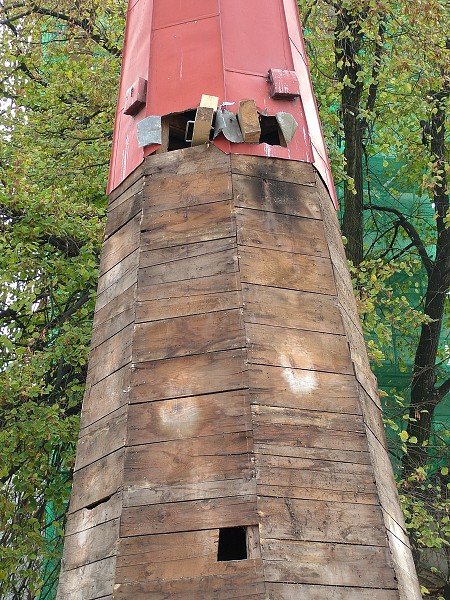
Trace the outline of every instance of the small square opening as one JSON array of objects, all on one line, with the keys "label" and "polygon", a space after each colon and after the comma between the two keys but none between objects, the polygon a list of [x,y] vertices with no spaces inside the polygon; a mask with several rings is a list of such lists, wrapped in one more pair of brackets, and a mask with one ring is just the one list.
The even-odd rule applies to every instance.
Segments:
[{"label": "small square opening", "polygon": [[248,558],[247,551],[247,544],[246,527],[232,527],[228,528],[219,529],[218,557],[217,559],[219,562],[223,561],[244,560]]}]

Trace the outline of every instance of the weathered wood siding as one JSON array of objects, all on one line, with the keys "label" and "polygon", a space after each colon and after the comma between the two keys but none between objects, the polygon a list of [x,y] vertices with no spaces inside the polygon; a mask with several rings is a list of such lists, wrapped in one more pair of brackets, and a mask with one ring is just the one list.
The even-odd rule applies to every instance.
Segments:
[{"label": "weathered wood siding", "polygon": [[[111,197],[102,261],[92,345],[59,593],[59,600],[99,600],[105,598],[133,600],[214,600],[319,600],[420,600],[420,596],[387,454],[375,379],[370,371],[337,222],[329,196],[311,165],[268,158],[226,155],[214,148],[200,147],[152,156]],[[247,560],[218,560],[219,530],[232,527],[247,528]]]}]

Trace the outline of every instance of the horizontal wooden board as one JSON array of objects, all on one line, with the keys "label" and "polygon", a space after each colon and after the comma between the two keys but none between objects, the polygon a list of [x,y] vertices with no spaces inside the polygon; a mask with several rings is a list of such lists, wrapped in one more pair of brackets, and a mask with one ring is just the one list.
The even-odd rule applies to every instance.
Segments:
[{"label": "horizontal wooden board", "polygon": [[130,403],[143,402],[188,396],[193,396],[240,389],[247,387],[246,371],[244,366],[245,354],[242,350],[227,351],[182,357],[178,358],[137,364],[132,376],[132,388],[130,392]]},{"label": "horizontal wooden board", "polygon": [[289,182],[316,187],[314,170],[312,165],[308,163],[296,161],[291,161],[275,158],[260,157],[248,155],[231,155],[231,168],[233,173],[266,179],[267,178],[284,182]]},{"label": "horizontal wooden board", "polygon": [[258,285],[244,284],[242,288],[242,292],[245,309],[244,314],[245,322],[300,329],[338,334],[344,334],[342,322],[336,297],[327,295]]},{"label": "horizontal wooden board", "polygon": [[64,541],[64,556],[62,562],[62,570],[69,570],[102,560],[116,555],[119,536],[119,525],[120,519],[116,519],[70,535],[66,535]]},{"label": "horizontal wooden board", "polygon": [[133,346],[133,362],[144,362],[154,360],[240,348],[244,347],[245,343],[242,315],[239,309],[223,311],[137,324],[135,328],[135,334]]},{"label": "horizontal wooden board", "polygon": [[230,157],[221,151],[213,145],[199,145],[201,146],[187,148],[177,151],[156,155],[152,155],[146,158],[143,168],[144,172],[151,180],[168,177],[181,176],[198,173],[206,173],[213,169],[217,169],[230,170]]},{"label": "horizontal wooden board", "polygon": [[61,573],[57,596],[57,600],[66,600],[74,598],[79,598],[83,600],[97,600],[113,594],[115,566],[116,561],[115,556],[68,571]]},{"label": "horizontal wooden board", "polygon": [[259,454],[257,458],[257,468],[259,474],[259,469],[291,469],[301,473],[306,471],[322,473],[328,475],[331,485],[334,476],[346,475],[358,475],[361,479],[361,483],[368,482],[371,486],[374,480],[372,465],[357,463],[348,463],[339,461],[325,460],[321,460],[317,458],[300,458],[288,456],[268,454]]},{"label": "horizontal wooden board", "polygon": [[299,600],[300,597],[303,600],[399,600],[398,591],[392,590],[369,588],[339,587],[332,585],[328,586],[299,584],[267,583],[268,596],[268,600]]},{"label": "horizontal wooden board", "polygon": [[142,240],[144,247],[148,250],[229,237],[236,235],[236,227],[235,220],[231,213],[230,201],[222,201],[213,203],[152,213],[144,214],[142,224]]},{"label": "horizontal wooden board", "polygon": [[120,583],[135,583],[179,579],[189,579],[199,577],[207,578],[222,574],[240,573],[244,576],[261,566],[253,560],[241,561],[217,561],[219,529],[210,530],[170,534],[124,538],[120,542],[120,554],[117,561],[117,572],[116,581]]},{"label": "horizontal wooden board", "polygon": [[[358,587],[397,589],[397,584],[390,563],[388,550],[380,547],[369,546],[312,542],[267,540],[261,542],[266,580],[272,582],[286,582]],[[285,560],[288,555],[290,560]]]},{"label": "horizontal wooden board", "polygon": [[138,214],[142,210],[143,198],[142,190],[143,184],[143,180],[135,185],[136,192],[127,199],[122,202],[117,202],[110,206],[107,216],[105,231],[105,239],[107,239]]},{"label": "horizontal wooden board", "polygon": [[343,503],[327,501],[259,497],[258,502],[258,509],[261,515],[260,528],[261,540],[269,539],[311,541],[345,544],[358,544],[372,546],[387,546],[387,540],[380,508],[372,505]]},{"label": "horizontal wooden board", "polygon": [[121,261],[107,272],[100,276],[98,285],[96,307],[97,312],[131,286],[137,282],[137,272],[139,257],[139,250],[137,249]]},{"label": "horizontal wooden board", "polygon": [[69,514],[102,501],[108,499],[120,489],[122,485],[122,476],[124,457],[123,449],[120,449],[81,469],[74,472],[73,481],[73,487],[69,509]]},{"label": "horizontal wooden board", "polygon": [[311,219],[321,219],[321,215],[315,188],[310,186],[275,180],[271,177],[263,178],[233,174],[234,203],[236,207],[260,210],[281,214],[300,216]]},{"label": "horizontal wooden board", "polygon": [[197,172],[167,177],[155,177],[150,179],[144,190],[145,197],[143,211],[147,214],[157,211],[177,209],[183,207],[189,207],[204,204],[208,204],[232,198],[232,187],[231,174],[227,168],[210,168],[207,172]]},{"label": "horizontal wooden board", "polygon": [[234,309],[238,309],[242,307],[242,294],[238,291],[227,291],[221,292],[192,295],[192,296],[158,299],[145,302],[139,302],[136,306],[136,323],[148,322],[150,321],[175,318],[191,315],[197,315],[220,311],[226,311]]},{"label": "horizontal wooden board", "polygon": [[199,296],[224,292],[240,290],[240,282],[238,273],[233,272],[213,276],[190,279],[162,284],[156,284],[138,287],[137,292],[137,301],[163,300],[177,298],[187,298],[193,296]]},{"label": "horizontal wooden board", "polygon": [[280,214],[268,211],[240,208],[236,208],[236,214],[238,243],[247,246],[252,246],[277,250],[299,254],[329,257],[328,247],[326,242],[322,221],[292,215]]},{"label": "horizontal wooden board", "polygon": [[92,384],[96,383],[125,366],[126,364],[131,362],[132,349],[133,343],[133,331],[134,325],[132,323],[116,334],[92,350],[90,354],[88,372],[90,376]]},{"label": "horizontal wooden board", "polygon": [[[258,495],[262,496],[278,498],[283,497],[312,500],[341,502],[342,503],[379,505],[378,498],[375,487],[370,491],[365,491],[363,488],[355,491],[333,489],[336,485],[331,488],[326,488],[326,482],[319,483],[323,487],[318,487],[317,473],[313,473],[308,477],[303,475],[299,481],[289,485],[284,485],[286,478],[284,477],[281,485],[277,482],[272,484],[266,483],[262,480],[258,482],[257,489]],[[317,487],[304,487],[309,484],[317,486]],[[272,480],[276,481],[276,475]]]},{"label": "horizontal wooden board", "polygon": [[128,401],[128,390],[130,383],[130,372],[131,364],[126,366],[108,376],[98,383],[87,388],[83,403],[80,426],[82,430],[109,414],[117,410]]},{"label": "horizontal wooden board", "polygon": [[122,509],[122,495],[120,491],[110,497],[107,501],[101,503],[94,507],[88,509],[84,508],[74,513],[68,514],[65,531],[66,536],[88,530],[97,526],[114,520],[120,517]]},{"label": "horizontal wooden board", "polygon": [[140,238],[139,233],[140,229],[141,215],[137,215],[113,235],[107,239],[103,245],[101,262],[100,263],[100,273],[103,274],[116,265],[139,247]]},{"label": "horizontal wooden board", "polygon": [[78,470],[115,451],[124,446],[126,442],[127,432],[127,407],[125,406],[108,415],[82,431],[78,441],[75,469]]},{"label": "horizontal wooden board", "polygon": [[259,248],[240,246],[239,251],[241,278],[241,282],[304,291],[314,292],[331,295],[336,293],[330,260],[322,257],[309,256]]},{"label": "horizontal wooden board", "polygon": [[253,525],[258,522],[256,510],[256,496],[243,496],[241,497],[220,498],[204,500],[169,503],[138,507],[125,508],[122,513],[121,530],[121,537],[150,534],[170,533],[227,527]]},{"label": "horizontal wooden board", "polygon": [[[224,250],[186,258],[139,268],[139,286],[147,286],[213,276],[228,273],[234,273],[238,270],[237,257],[237,249],[232,246]],[[145,255],[152,254],[152,252],[146,252]]]},{"label": "horizontal wooden board", "polygon": [[134,297],[136,288],[132,286],[115,297],[107,304],[96,313],[91,343],[91,347],[93,348],[102,343],[123,329],[134,320],[135,308],[135,302]]},{"label": "horizontal wooden board", "polygon": [[111,206],[121,201],[123,196],[128,197],[134,193],[133,187],[144,175],[143,164],[141,164],[129,175],[126,178],[118,187],[111,191],[109,195],[109,201]]},{"label": "horizontal wooden board", "polygon": [[422,594],[417,576],[412,554],[410,548],[405,545],[389,532],[388,534],[394,567],[395,572],[398,582],[400,600],[421,600]]},{"label": "horizontal wooden board", "polygon": [[355,380],[354,376],[285,367],[277,367],[265,365],[252,365],[249,371],[250,392],[253,403],[263,405],[286,407],[353,414],[361,414],[361,409],[359,405]]},{"label": "horizontal wooden board", "polygon": [[[333,492],[345,492],[348,498],[362,496],[361,502],[364,498],[372,503],[377,491],[372,473],[365,467],[366,474],[363,471],[364,465],[355,465],[355,469],[346,468],[346,462],[338,470],[337,463],[329,461],[313,461],[293,459],[263,456],[259,455],[257,469],[257,485],[258,495],[276,495],[280,496],[287,495],[294,498],[311,498],[305,495],[305,490],[312,489],[320,490],[322,494],[318,497],[325,500],[331,499]],[[283,489],[285,494],[280,493]],[[261,464],[262,460],[266,464]]]},{"label": "horizontal wooden board", "polygon": [[250,429],[251,418],[248,398],[248,394],[242,391],[219,393],[140,404],[130,405],[128,409],[128,445],[135,445],[182,439],[215,435],[219,434],[246,431]]},{"label": "horizontal wooden board", "polygon": [[198,257],[207,256],[211,256],[211,261],[215,263],[216,257],[216,253],[236,249],[236,237],[226,237],[223,238],[168,247],[151,250],[146,250],[145,242],[141,245],[140,266],[142,268],[155,266]]},{"label": "horizontal wooden board", "polygon": [[[256,432],[256,438],[254,444],[254,450],[255,454],[264,454],[268,455],[273,454],[279,456],[317,460],[328,460],[337,462],[366,464],[370,464],[370,456],[368,452],[349,450],[340,450],[303,445],[299,445],[305,443],[301,431],[298,443],[288,440],[285,442],[280,439],[278,443],[274,441],[259,440],[259,430],[257,427]],[[335,432],[333,438],[339,437]],[[280,427],[280,434],[283,427]],[[325,439],[326,434],[322,435]]]},{"label": "horizontal wooden board", "polygon": [[292,369],[298,368],[303,369],[349,374],[353,374],[353,367],[349,354],[347,341],[345,336],[303,330],[299,330],[255,324],[246,324],[246,331],[249,347],[248,354],[250,363],[286,367]]}]

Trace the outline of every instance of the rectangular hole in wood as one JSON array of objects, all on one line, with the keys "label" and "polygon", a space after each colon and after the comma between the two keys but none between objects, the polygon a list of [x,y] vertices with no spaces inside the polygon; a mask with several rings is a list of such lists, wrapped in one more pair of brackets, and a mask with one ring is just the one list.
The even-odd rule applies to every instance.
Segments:
[{"label": "rectangular hole in wood", "polygon": [[217,559],[219,562],[223,561],[244,560],[248,558],[247,549],[247,542],[246,527],[231,527],[219,529],[218,555]]},{"label": "rectangular hole in wood", "polygon": [[167,150],[170,151],[191,147],[191,143],[185,140],[185,135],[187,123],[189,121],[195,120],[196,110],[192,110],[181,113],[173,114],[166,117],[168,124],[168,146]]}]

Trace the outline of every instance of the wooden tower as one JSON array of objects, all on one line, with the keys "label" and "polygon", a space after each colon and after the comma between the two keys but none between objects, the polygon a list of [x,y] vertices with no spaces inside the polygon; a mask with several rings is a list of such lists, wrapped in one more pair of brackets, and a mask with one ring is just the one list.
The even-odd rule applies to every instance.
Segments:
[{"label": "wooden tower", "polygon": [[421,600],[421,596],[386,448],[375,379],[370,370],[335,212],[335,196],[309,76],[295,0],[132,0],[129,4],[126,39],[109,185],[110,201],[102,258],[87,384],[57,600]]}]

